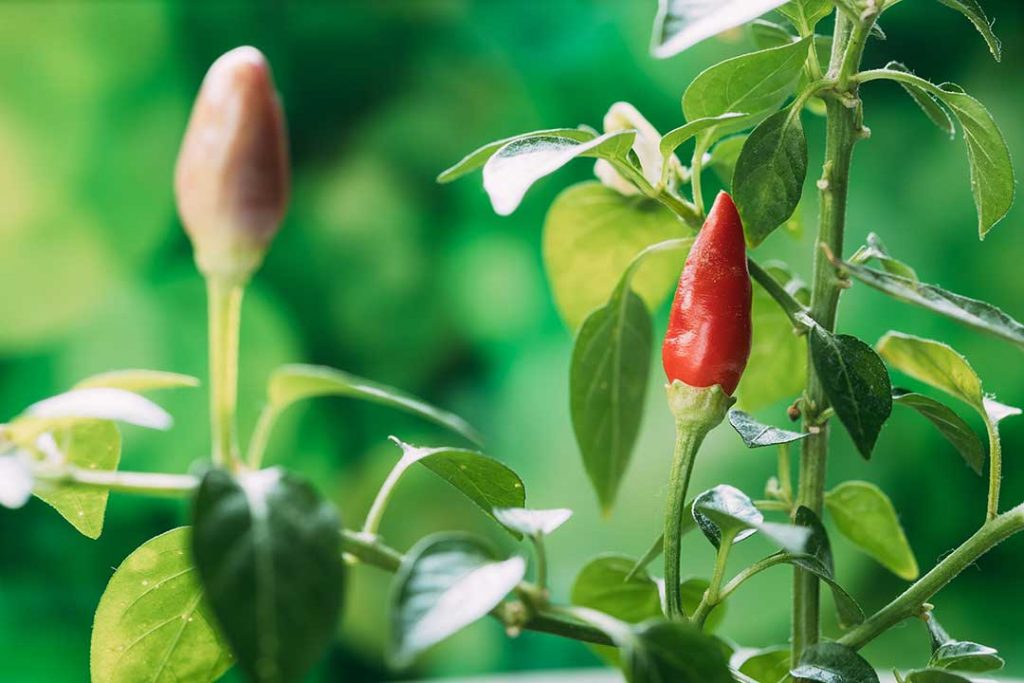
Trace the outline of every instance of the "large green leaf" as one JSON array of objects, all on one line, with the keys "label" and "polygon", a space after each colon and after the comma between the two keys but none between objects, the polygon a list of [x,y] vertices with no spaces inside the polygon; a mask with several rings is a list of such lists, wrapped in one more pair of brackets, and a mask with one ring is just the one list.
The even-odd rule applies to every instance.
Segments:
[{"label": "large green leaf", "polygon": [[763,515],[754,505],[752,500],[741,491],[729,485],[719,485],[695,497],[691,511],[698,527],[717,549],[726,537],[736,543],[758,532],[780,547],[788,552],[798,554],[805,552],[809,534],[808,529],[792,525],[765,522]]},{"label": "large green leaf", "polygon": [[755,448],[790,443],[808,436],[808,433],[800,433],[782,429],[761,423],[746,412],[736,409],[731,409],[728,414],[728,419],[731,425],[740,436],[748,448]]},{"label": "large green leaf", "polygon": [[1005,663],[994,648],[968,641],[950,641],[937,648],[933,653],[929,663],[929,667],[976,673],[982,673],[1002,669]]},{"label": "large green leaf", "polygon": [[1000,61],[1002,49],[1001,43],[994,33],[992,27],[992,23],[988,18],[980,4],[975,0],[938,0],[943,4],[960,12],[969,19],[984,39],[996,61]]},{"label": "large green leaf", "polygon": [[821,683],[879,683],[879,679],[873,668],[851,648],[832,642],[814,644],[804,652],[799,663],[790,673],[794,678]]},{"label": "large green leaf", "polygon": [[894,390],[893,399],[896,404],[912,408],[932,423],[936,428],[956,449],[971,468],[978,474],[982,474],[986,455],[984,446],[976,433],[960,416],[947,406],[936,400],[918,393],[899,390]]},{"label": "large green leaf", "polygon": [[526,564],[520,556],[498,562],[492,550],[477,538],[464,534],[438,534],[422,540],[407,554],[394,580],[391,602],[392,640],[392,659],[397,666],[406,666],[422,652],[483,617],[498,605],[517,585],[525,575]]},{"label": "large green leaf", "polygon": [[453,431],[476,443],[482,442],[479,434],[459,416],[432,406],[397,389],[338,370],[329,367],[300,364],[280,366],[271,376],[268,386],[268,401],[275,411],[280,412],[295,402],[309,398],[329,396],[353,397],[411,413],[432,421]]},{"label": "large green leaf", "polygon": [[534,136],[516,139],[504,145],[488,159],[483,168],[483,185],[490,198],[495,212],[500,215],[509,215],[517,208],[528,190],[537,180],[556,171],[575,158],[582,157],[598,158],[618,163],[628,163],[636,134],[634,130],[612,132],[581,142],[578,136],[567,137],[562,135]]},{"label": "large green leaf", "polygon": [[221,470],[211,470],[203,478],[195,500],[192,551],[198,573],[216,619],[248,679],[261,683],[290,683],[301,679],[322,655],[334,636],[341,610],[344,573],[340,545],[340,522],[333,506],[322,500],[308,483],[276,468],[233,476]]},{"label": "large green leaf", "polygon": [[[647,198],[636,196],[625,196],[597,182],[586,182],[569,187],[559,195],[550,207],[544,224],[543,241],[544,264],[558,311],[568,326],[575,331],[591,311],[607,302],[621,276],[636,256],[646,247],[669,239],[683,237],[686,233],[683,226],[669,210]],[[671,291],[679,275],[680,267],[685,255],[676,250],[648,257],[633,277],[633,289],[652,311],[656,309]]]},{"label": "large green leaf", "polygon": [[807,144],[800,118],[800,108],[789,107],[768,117],[749,135],[737,161],[732,182],[733,197],[741,217],[747,241],[752,248],[758,246],[779,226],[789,219],[796,209],[802,193],[808,162]]},{"label": "large green leaf", "polygon": [[199,379],[191,376],[171,372],[139,369],[132,369],[107,372],[91,376],[75,384],[75,389],[100,388],[113,388],[137,393],[146,391],[173,388],[182,388],[197,387],[200,383]]},{"label": "large green leaf", "polygon": [[720,642],[687,623],[657,619],[645,622],[635,627],[629,640],[621,644],[624,672],[628,683],[734,683]]},{"label": "large green leaf", "polygon": [[[121,441],[120,434],[115,424],[108,421],[88,420],[76,422],[69,426],[54,432],[55,445],[68,465],[87,471],[116,471],[121,455]],[[35,492],[38,497],[49,504],[86,537],[95,539],[101,536],[109,492],[105,490],[68,483],[62,483],[49,486],[39,485]]]},{"label": "large green leaf", "polygon": [[689,121],[720,116],[730,112],[743,112],[748,116],[731,119],[701,134],[702,139],[710,139],[748,127],[760,120],[780,106],[793,92],[808,55],[808,40],[804,39],[790,44],[743,55],[724,61],[705,70],[693,80],[683,95],[682,106],[685,117]]},{"label": "large green leaf", "polygon": [[99,603],[94,619],[91,644],[91,680],[95,683],[137,683],[142,680],[157,683],[213,683],[231,666],[232,655],[220,636],[190,559],[190,528],[181,527],[164,533],[146,542],[125,559],[112,576]]},{"label": "large green leaf", "polygon": [[825,505],[838,530],[855,545],[899,577],[909,581],[915,580],[919,574],[919,568],[891,500],[876,485],[863,481],[846,481],[825,494]]},{"label": "large green leaf", "polygon": [[791,648],[787,646],[777,646],[756,651],[747,656],[738,667],[739,672],[751,678],[758,683],[779,683],[789,675],[791,656]]},{"label": "large green leaf", "polygon": [[787,0],[660,0],[658,13],[655,20],[651,51],[656,58],[667,58],[679,53],[695,44],[729,29],[739,26],[782,5]]},{"label": "large green leaf", "polygon": [[889,416],[892,408],[891,383],[885,366],[871,347],[855,337],[848,335],[834,335],[815,325],[810,332],[810,350],[815,369],[831,405],[864,458],[869,459],[882,426]]}]

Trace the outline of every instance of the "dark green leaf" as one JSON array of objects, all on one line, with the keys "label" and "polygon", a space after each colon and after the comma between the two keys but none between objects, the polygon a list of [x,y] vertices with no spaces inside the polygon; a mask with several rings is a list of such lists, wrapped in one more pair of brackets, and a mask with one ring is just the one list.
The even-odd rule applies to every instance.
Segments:
[{"label": "dark green leaf", "polygon": [[807,542],[806,555],[793,558],[792,563],[812,573],[825,582],[831,589],[840,625],[846,627],[858,624],[864,621],[865,616],[859,604],[835,579],[832,554],[827,533],[819,517],[809,508],[800,505],[795,516],[795,523],[810,529],[810,536]]},{"label": "dark green leaf", "polygon": [[799,554],[804,552],[809,533],[806,529],[791,525],[764,522],[763,515],[754,505],[750,498],[734,487],[726,485],[719,485],[701,494],[694,499],[692,512],[698,527],[715,547],[719,547],[723,538],[730,537],[734,543],[742,540],[759,531],[767,538],[780,547],[789,552]]},{"label": "dark green leaf", "polygon": [[488,614],[519,584],[525,574],[526,564],[520,556],[498,562],[492,550],[479,539],[465,534],[437,534],[421,541],[407,554],[394,580],[391,604],[393,647],[393,661],[398,666],[406,666],[419,654]]},{"label": "dark green leaf", "polygon": [[873,668],[852,649],[834,642],[825,642],[813,645],[804,652],[799,664],[790,673],[794,678],[823,683],[879,683],[879,679]]},{"label": "dark green leaf", "polygon": [[868,482],[858,481],[846,481],[825,494],[825,505],[840,532],[862,550],[898,576],[909,581],[915,580],[919,574],[918,565],[891,501],[877,486]]},{"label": "dark green leaf", "polygon": [[745,658],[739,668],[741,673],[753,679],[758,683],[778,683],[788,676],[790,668],[791,648],[787,646],[778,646],[757,651]]},{"label": "dark green leaf", "polygon": [[789,443],[807,437],[808,433],[800,433],[782,429],[761,423],[744,411],[737,409],[731,409],[728,414],[729,421],[732,426],[741,437],[748,448],[754,448]]},{"label": "dark green leaf", "polygon": [[929,635],[931,647],[933,652],[943,645],[954,640],[948,634],[935,617],[934,612],[928,612],[922,617]]},{"label": "dark green leaf", "polygon": [[632,636],[627,643],[621,643],[625,677],[629,683],[733,683],[726,657],[718,641],[687,623],[659,620],[648,621],[634,628]]},{"label": "dark green leaf", "polygon": [[931,422],[938,430],[956,449],[971,468],[980,476],[983,470],[986,455],[984,446],[978,436],[970,426],[950,408],[936,400],[921,394],[894,389],[893,399],[896,404],[912,408]]},{"label": "dark green leaf", "polygon": [[660,0],[658,13],[654,25],[651,50],[655,57],[666,58],[677,54],[697,43],[727,30],[741,25],[776,8],[787,0]]},{"label": "dark green leaf", "polygon": [[977,0],[938,0],[943,4],[960,12],[969,19],[984,39],[996,61],[1000,61],[1002,48],[1001,43],[992,30],[992,24]]},{"label": "dark green leaf", "polygon": [[942,645],[934,651],[929,662],[929,667],[974,673],[982,673],[1002,669],[1005,663],[996,650],[990,647],[967,641],[952,641]]},{"label": "dark green leaf", "polygon": [[816,325],[810,332],[810,350],[815,369],[822,383],[830,403],[863,457],[869,458],[882,426],[889,416],[892,408],[891,383],[885,366],[872,348],[857,338],[849,335],[834,335]]},{"label": "dark green leaf", "polygon": [[563,525],[574,514],[568,509],[549,509],[495,508],[493,512],[496,519],[504,526],[510,530],[534,537],[549,535]]},{"label": "dark green leaf", "polygon": [[834,573],[834,563],[827,531],[818,515],[812,510],[800,504],[793,519],[797,525],[808,528],[810,532],[805,552],[819,561],[829,574]]},{"label": "dark green leaf", "polygon": [[570,406],[574,430],[587,472],[604,511],[610,510],[628,463],[640,426],[649,370],[652,340],[652,322],[646,306],[624,279],[616,289],[607,305],[592,312],[583,323],[575,341],[570,373]]},{"label": "dark green leaf", "polygon": [[295,364],[280,367],[272,374],[268,386],[268,401],[275,411],[280,412],[297,401],[315,397],[334,396],[352,397],[393,408],[417,415],[449,429],[478,444],[482,441],[479,434],[459,416],[432,406],[397,389],[338,370],[322,366]]},{"label": "dark green leaf", "polygon": [[909,672],[903,679],[904,683],[973,683],[970,679],[951,672],[939,669],[927,669]]},{"label": "dark green leaf", "polygon": [[440,174],[437,178],[437,182],[442,183],[451,182],[483,166],[496,152],[507,144],[514,141],[532,137],[561,137],[573,139],[584,142],[594,139],[598,134],[587,130],[562,128],[530,132],[514,136],[489,143],[472,152],[457,163]]},{"label": "dark green leaf", "polygon": [[771,115],[755,128],[744,145],[737,162],[732,182],[733,195],[742,220],[748,244],[753,247],[757,246],[780,225],[790,218],[799,203],[807,170],[807,145],[800,119],[800,111],[791,107]]},{"label": "dark green leaf", "polygon": [[340,523],[336,512],[305,481],[275,468],[241,475],[236,479],[222,470],[210,470],[203,479],[195,499],[192,555],[206,595],[219,625],[248,678],[261,683],[288,683],[301,679],[324,653],[334,635],[342,604],[344,572],[340,546]]}]

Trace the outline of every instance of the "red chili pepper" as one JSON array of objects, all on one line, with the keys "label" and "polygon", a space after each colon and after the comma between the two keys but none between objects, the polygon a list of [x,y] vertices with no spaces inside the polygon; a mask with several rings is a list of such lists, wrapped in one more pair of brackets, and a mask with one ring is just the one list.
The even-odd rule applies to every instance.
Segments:
[{"label": "red chili pepper", "polygon": [[686,260],[672,306],[669,324],[663,345],[663,363],[669,382],[679,380],[693,387],[708,387],[718,384],[729,395],[735,391],[749,356],[751,344],[751,285],[747,265],[743,230],[740,218],[732,199],[726,192],[720,192]]}]

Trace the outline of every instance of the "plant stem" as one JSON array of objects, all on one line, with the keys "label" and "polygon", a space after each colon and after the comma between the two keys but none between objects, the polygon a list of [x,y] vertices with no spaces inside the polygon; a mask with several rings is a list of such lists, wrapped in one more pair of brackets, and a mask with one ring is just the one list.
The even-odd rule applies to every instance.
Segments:
[{"label": "plant stem", "polygon": [[838,642],[856,649],[860,648],[899,622],[917,614],[925,603],[980,557],[1009,537],[1024,530],[1024,503],[1011,510],[987,522],[972,536],[899,596],[863,623],[840,638]]},{"label": "plant stem", "polygon": [[255,469],[260,468],[273,426],[278,415],[278,410],[268,403],[262,410],[250,438],[246,459],[250,468]]},{"label": "plant stem", "polygon": [[668,498],[666,506],[664,541],[664,570],[667,616],[671,619],[682,619],[685,615],[682,608],[680,566],[680,555],[685,503],[696,454],[706,434],[686,427],[677,422],[673,462],[670,476]]},{"label": "plant stem", "polygon": [[412,462],[403,455],[389,473],[379,490],[366,516],[362,530],[364,534],[372,536],[377,534],[383,515],[397,485],[400,479]]},{"label": "plant stem", "polygon": [[1001,441],[999,436],[997,423],[986,415],[985,421],[989,442],[989,487],[987,501],[987,520],[993,520],[998,516],[1002,471]]},{"label": "plant stem", "polygon": [[725,575],[728,559],[736,534],[732,532],[721,537],[713,573],[701,602],[696,609],[691,620],[698,628],[703,628],[705,622],[712,609],[720,602],[720,591]]},{"label": "plant stem", "polygon": [[156,496],[183,497],[191,494],[199,485],[198,478],[190,474],[146,473],[90,470],[69,466],[52,476],[45,473],[36,473],[36,479],[54,485],[72,485],[119,492]]},{"label": "plant stem", "polygon": [[718,602],[724,601],[745,582],[754,576],[771,567],[789,562],[792,558],[784,554],[775,554],[761,560],[751,565],[739,573],[723,586],[718,596]]},{"label": "plant stem", "polygon": [[790,454],[790,447],[788,443],[779,444],[778,451],[778,455],[777,474],[782,493],[789,506],[793,506],[793,499],[792,476]]},{"label": "plant stem", "polygon": [[766,291],[780,306],[797,329],[804,333],[811,325],[808,316],[808,309],[797,300],[769,273],[749,256],[747,262],[749,272],[752,278],[760,284]]},{"label": "plant stem", "polygon": [[542,591],[546,591],[547,587],[547,558],[543,535],[540,531],[537,535],[530,537],[535,553],[536,570],[535,583]]},{"label": "plant stem", "polygon": [[[856,82],[851,80],[858,69],[873,17],[854,25],[847,34],[847,21],[840,11],[837,18],[830,72],[834,70],[842,91],[826,100],[827,118],[826,148],[822,176],[818,183],[820,194],[820,216],[816,247],[823,246],[838,258],[842,256],[845,225],[848,182],[853,148],[862,133],[859,123],[859,104]],[[829,431],[827,419],[821,414],[829,407],[825,391],[809,352],[807,386],[804,403],[805,428],[812,434],[803,441],[797,504],[806,506],[820,516],[823,504]],[[792,631],[792,661],[798,662],[804,650],[818,641],[820,626],[820,584],[816,575],[797,567],[794,572]],[[841,287],[831,263],[822,249],[816,248],[814,254],[814,274],[810,311],[811,318],[826,331],[834,331]]]},{"label": "plant stem", "polygon": [[237,403],[238,354],[241,304],[244,288],[235,282],[210,276],[207,280],[209,315],[209,358],[211,383],[210,412],[213,464],[237,470],[239,465],[235,420]]}]

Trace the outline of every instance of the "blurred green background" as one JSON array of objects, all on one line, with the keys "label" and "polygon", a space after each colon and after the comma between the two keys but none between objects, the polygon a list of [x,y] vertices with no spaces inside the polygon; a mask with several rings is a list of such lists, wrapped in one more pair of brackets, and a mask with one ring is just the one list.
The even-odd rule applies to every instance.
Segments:
[{"label": "blurred green background", "polygon": [[[571,506],[577,514],[550,542],[554,592],[565,599],[576,568],[599,551],[642,552],[659,531],[672,428],[662,402],[660,369],[654,366],[645,428],[613,517],[602,520],[578,459],[568,417],[567,374],[572,341],[553,308],[542,266],[539,237],[546,207],[562,187],[591,176],[591,165],[581,161],[539,184],[512,218],[495,217],[477,178],[438,187],[434,175],[476,145],[519,131],[599,122],[614,100],[632,101],[663,132],[682,123],[678,96],[701,68],[753,47],[745,34],[703,43],[675,60],[655,61],[646,55],[654,2],[602,0],[352,0],[330,3],[4,2],[0,14],[0,418],[95,372],[124,367],[167,369],[206,377],[204,294],[173,209],[170,176],[189,106],[207,65],[226,49],[250,42],[270,55],[289,116],[295,172],[293,205],[285,226],[246,300],[242,347],[241,425],[250,428],[270,369],[293,360],[328,364],[398,386],[463,414],[486,434],[488,452],[516,467],[527,483],[530,506]],[[858,147],[852,179],[849,246],[875,230],[927,280],[997,304],[1024,318],[1022,205],[979,244],[963,143],[945,140],[896,86],[874,83],[864,94],[871,139]],[[111,571],[132,549],[156,533],[188,521],[184,504],[113,496],[101,540],[84,539],[39,500],[16,512],[0,512],[0,676],[5,681],[86,681],[91,616]],[[923,419],[897,408],[869,464],[857,457],[845,434],[836,429],[829,481],[855,477],[877,482],[893,496],[921,566],[928,567],[974,530],[983,517],[985,488]],[[935,2],[904,2],[882,19],[889,40],[870,44],[866,65],[898,58],[932,81],[955,80],[990,107],[1018,158],[1024,154],[1024,5],[1014,0],[985,2],[1007,49],[1002,64],[995,63],[963,17]],[[509,641],[495,623],[480,623],[439,647],[412,672],[392,673],[385,666],[387,575],[364,567],[352,572],[342,637],[312,681],[369,681],[597,664],[581,645],[531,633]],[[341,399],[297,407],[286,415],[271,444],[271,460],[305,472],[356,526],[397,452],[386,435],[431,445],[454,438],[411,417]],[[936,600],[940,617],[953,635],[997,646],[1008,656],[1008,673],[1024,675],[1024,633],[1020,629],[1022,538],[995,550]],[[1024,404],[1024,367],[1018,350],[858,286],[844,296],[840,327],[872,342],[890,328],[946,339],[970,359],[990,390],[1010,404]],[[383,523],[387,539],[402,549],[432,530],[468,527],[513,550],[509,541],[446,485],[425,470],[409,473]],[[124,469],[183,471],[204,455],[208,438],[204,390],[159,395],[178,422],[168,435],[126,431]],[[723,632],[748,646],[786,642],[789,573],[782,569],[760,576],[733,599]],[[709,439],[695,486],[729,482],[757,495],[775,466],[772,453],[745,450],[732,432],[721,428]],[[904,584],[836,537],[839,578],[872,610],[902,589]],[[922,626],[908,623],[868,648],[878,665],[921,666],[928,650]],[[1024,419],[1004,422],[1006,462],[1005,507],[1024,498]],[[796,241],[780,232],[762,249],[809,275],[810,234]],[[687,571],[707,574],[710,557],[700,538],[686,545]],[[819,167],[823,125],[808,115],[812,185]],[[741,547],[735,566],[768,550],[754,539]],[[782,425],[784,404],[758,414]]]}]

